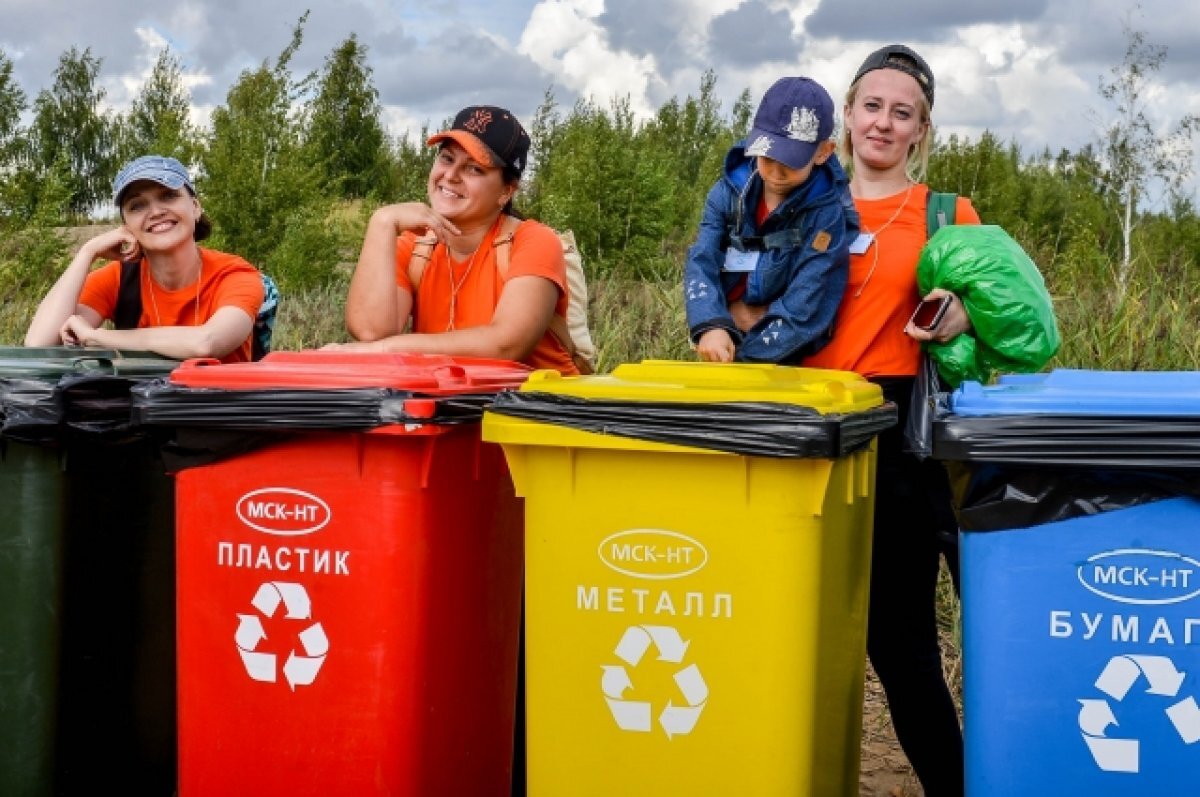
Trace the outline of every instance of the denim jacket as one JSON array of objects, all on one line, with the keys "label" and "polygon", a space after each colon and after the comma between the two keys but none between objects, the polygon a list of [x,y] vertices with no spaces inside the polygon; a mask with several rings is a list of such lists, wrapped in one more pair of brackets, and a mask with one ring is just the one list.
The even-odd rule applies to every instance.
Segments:
[{"label": "denim jacket", "polygon": [[[726,156],[724,172],[708,194],[697,238],[689,250],[684,271],[684,299],[690,338],[694,344],[705,331],[714,328],[726,328],[737,346],[735,360],[751,362],[793,363],[823,347],[831,337],[834,319],[848,280],[849,245],[859,233],[859,219],[849,191],[849,180],[834,155],[821,165],[815,165],[809,179],[797,188],[756,228],[755,217],[764,185],[754,168],[755,158],[744,155],[744,142],[737,143]],[[751,305],[766,305],[766,315],[743,336],[730,317],[726,296],[742,274],[723,270],[728,247],[761,250],[754,272],[749,273],[743,300]]]}]

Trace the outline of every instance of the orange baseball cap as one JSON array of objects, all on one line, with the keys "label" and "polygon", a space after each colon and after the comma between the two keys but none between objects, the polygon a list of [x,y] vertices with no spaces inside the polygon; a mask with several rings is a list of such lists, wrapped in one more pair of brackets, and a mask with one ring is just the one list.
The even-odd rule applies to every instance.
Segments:
[{"label": "orange baseball cap", "polygon": [[431,135],[426,142],[431,146],[446,140],[453,140],[461,146],[477,161],[486,165],[513,168],[519,176],[525,168],[530,144],[529,136],[515,117],[508,110],[495,106],[470,106],[458,112],[450,129]]}]

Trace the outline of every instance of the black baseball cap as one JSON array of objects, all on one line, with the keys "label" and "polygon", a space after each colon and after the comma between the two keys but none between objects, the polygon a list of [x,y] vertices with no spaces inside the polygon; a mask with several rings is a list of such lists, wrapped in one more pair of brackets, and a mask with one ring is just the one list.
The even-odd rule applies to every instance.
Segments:
[{"label": "black baseball cap", "polygon": [[486,165],[512,168],[519,176],[525,167],[530,145],[529,136],[513,114],[505,109],[495,106],[478,105],[465,108],[458,113],[449,129],[430,136],[426,144],[431,146],[445,140],[453,140],[461,146],[477,161]]},{"label": "black baseball cap", "polygon": [[919,84],[931,108],[934,103],[934,76],[927,63],[915,51],[901,44],[891,44],[876,50],[867,57],[857,71],[852,83],[856,83],[867,73],[874,70],[886,68],[898,70],[913,77]]}]

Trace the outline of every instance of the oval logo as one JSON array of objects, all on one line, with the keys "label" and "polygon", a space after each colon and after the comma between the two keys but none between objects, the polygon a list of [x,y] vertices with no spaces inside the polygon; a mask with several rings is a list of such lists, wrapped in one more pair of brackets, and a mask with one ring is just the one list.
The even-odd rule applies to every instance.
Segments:
[{"label": "oval logo", "polygon": [[1200,595],[1200,561],[1174,552],[1143,549],[1121,549],[1093,555],[1078,567],[1077,574],[1080,582],[1088,590],[1102,597],[1122,603],[1151,605],[1179,603]]},{"label": "oval logo", "polygon": [[708,554],[703,545],[689,536],[671,531],[655,529],[632,529],[612,534],[600,542],[598,549],[599,557],[604,564],[616,572],[637,578],[658,580],[680,578],[696,573],[707,564]]},{"label": "oval logo", "polygon": [[283,536],[298,536],[318,531],[330,522],[332,515],[330,508],[323,500],[312,494],[291,488],[275,487],[255,490],[244,495],[237,503],[236,510],[239,519],[250,528],[269,534]]}]

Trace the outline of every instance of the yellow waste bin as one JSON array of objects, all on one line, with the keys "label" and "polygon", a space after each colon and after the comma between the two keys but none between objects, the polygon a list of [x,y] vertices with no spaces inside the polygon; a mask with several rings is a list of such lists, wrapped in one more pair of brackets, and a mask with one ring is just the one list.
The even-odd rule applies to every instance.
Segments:
[{"label": "yellow waste bin", "polygon": [[609,375],[566,377],[539,370],[517,391],[500,395],[483,419],[483,438],[502,444],[518,494],[526,499],[526,752],[528,794],[532,797],[571,795],[815,795],[857,795],[876,435],[895,423],[895,406],[884,402],[879,388],[852,373],[778,366],[647,361],[619,366]]}]

